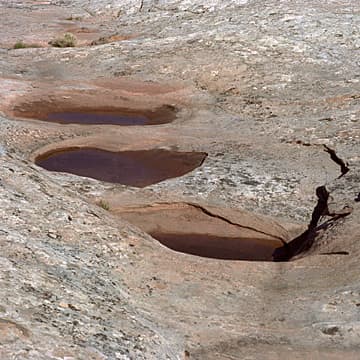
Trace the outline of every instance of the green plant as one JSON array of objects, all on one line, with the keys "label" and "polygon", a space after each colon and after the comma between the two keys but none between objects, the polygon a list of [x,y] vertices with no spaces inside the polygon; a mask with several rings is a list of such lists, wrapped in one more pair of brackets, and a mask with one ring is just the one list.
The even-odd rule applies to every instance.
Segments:
[{"label": "green plant", "polygon": [[29,44],[25,43],[21,40],[20,40],[14,44],[13,49],[17,49],[32,48],[38,48],[42,46],[38,44],[31,44],[31,43]]},{"label": "green plant", "polygon": [[63,36],[54,40],[49,41],[49,44],[54,47],[64,48],[67,47],[75,47],[76,45],[77,40],[75,36],[71,33],[65,33]]},{"label": "green plant", "polygon": [[16,42],[13,47],[14,49],[18,49],[27,48],[28,46],[21,40],[17,42]]},{"label": "green plant", "polygon": [[72,15],[70,16],[64,20],[71,21],[78,21],[82,19],[81,16],[74,16]]},{"label": "green plant", "polygon": [[103,200],[100,200],[98,203],[99,206],[103,208],[103,209],[108,211],[110,210],[110,206],[109,203]]}]

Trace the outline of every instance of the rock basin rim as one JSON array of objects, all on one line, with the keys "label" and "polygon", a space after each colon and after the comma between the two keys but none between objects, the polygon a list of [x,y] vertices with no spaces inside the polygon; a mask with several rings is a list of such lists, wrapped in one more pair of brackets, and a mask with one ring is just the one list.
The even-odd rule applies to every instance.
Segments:
[{"label": "rock basin rim", "polygon": [[37,102],[24,105],[15,105],[11,115],[17,118],[38,120],[62,124],[104,125],[135,126],[139,126],[160,125],[170,123],[176,119],[177,108],[169,105],[164,105],[154,109],[135,109],[118,107],[102,107],[100,104],[97,108],[88,107],[66,106],[66,104],[58,104],[55,102],[48,103],[44,102]]},{"label": "rock basin rim", "polygon": [[[274,359],[359,360],[360,311],[359,184],[359,73],[356,50],[359,44],[360,2],[355,0],[292,1],[260,0],[154,0],[140,1],[120,0],[12,1],[0,0],[0,167],[0,247],[0,359],[47,360],[51,359],[202,360]],[[203,165],[184,175],[144,187],[134,187],[50,172],[33,165],[35,156],[57,147],[99,147],[110,151],[156,149],[209,153]],[[292,241],[295,257],[285,262],[223,260],[190,255],[172,251],[147,234],[155,233],[206,234],[221,237]],[[154,126],[132,126],[65,124],[41,120],[49,114],[63,111],[121,109],[152,111],[168,104],[177,109],[174,121]],[[54,49],[45,45],[68,31],[77,37],[77,47]],[[8,50],[21,41],[25,46],[38,44],[45,47]],[[50,110],[34,115],[41,106]],[[310,241],[295,249],[303,239]],[[296,232],[298,223],[305,227]]]},{"label": "rock basin rim", "polygon": [[38,155],[35,159],[36,164],[50,171],[68,172],[77,175],[89,177],[108,182],[140,187],[144,187],[167,179],[181,176],[189,172],[202,165],[206,158],[207,154],[203,152],[180,152],[162,149],[156,149],[112,152],[98,148],[84,147],[71,147],[51,151]]}]

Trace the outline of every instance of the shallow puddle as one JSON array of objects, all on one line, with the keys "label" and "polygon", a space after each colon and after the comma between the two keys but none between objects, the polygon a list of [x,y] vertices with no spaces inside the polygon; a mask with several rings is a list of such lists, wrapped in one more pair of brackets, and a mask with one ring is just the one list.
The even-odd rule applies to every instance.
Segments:
[{"label": "shallow puddle", "polygon": [[[157,203],[141,207],[129,207],[114,209],[114,213],[143,230],[165,246],[175,251],[208,258],[230,260],[273,261],[273,252],[284,245],[283,239],[287,239],[287,232],[282,226],[261,216],[243,211],[231,210],[207,207],[189,203]],[[229,216],[233,220],[230,220],[225,216]]]},{"label": "shallow puddle", "polygon": [[115,114],[109,113],[102,113],[62,112],[56,113],[49,113],[47,117],[47,121],[50,121],[65,124],[77,123],[78,124],[101,124],[124,125],[149,125],[150,121],[147,117],[143,116]]},{"label": "shallow puddle", "polygon": [[112,152],[94,148],[71,148],[47,153],[36,158],[36,164],[50,171],[65,172],[113,183],[118,183],[138,187],[144,187],[167,179],[181,176],[191,171],[200,166],[208,154],[200,152],[178,152],[159,149],[132,151]]},{"label": "shallow puddle", "polygon": [[150,110],[115,109],[76,109],[56,106],[56,104],[43,104],[43,106],[38,104],[33,110],[31,105],[21,110],[15,108],[15,116],[35,119],[62,124],[114,125],[126,126],[143,125],[158,125],[172,122],[176,117],[176,109],[171,106],[163,106],[156,109]]},{"label": "shallow puddle", "polygon": [[245,260],[268,261],[274,260],[272,256],[275,249],[282,246],[282,242],[247,238],[234,238],[222,236],[216,236],[204,234],[184,234],[162,233],[151,233],[150,235],[168,248],[179,252],[210,258],[228,260]]}]

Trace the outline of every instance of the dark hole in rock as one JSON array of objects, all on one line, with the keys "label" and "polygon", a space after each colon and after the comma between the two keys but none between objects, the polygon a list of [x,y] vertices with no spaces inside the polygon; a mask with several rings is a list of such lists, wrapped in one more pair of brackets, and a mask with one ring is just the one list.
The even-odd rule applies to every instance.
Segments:
[{"label": "dark hole in rock", "polygon": [[349,255],[349,252],[347,251],[331,251],[333,252],[327,252],[321,253],[318,255]]},{"label": "dark hole in rock", "polygon": [[176,110],[173,106],[165,105],[153,110],[141,110],[109,108],[85,109],[87,108],[68,108],[64,106],[48,104],[41,104],[29,105],[25,107],[14,109],[14,114],[19,117],[35,119],[63,124],[77,124],[100,125],[119,125],[123,126],[144,125],[158,125],[172,122],[176,117]]},{"label": "dark hole in rock", "polygon": [[247,238],[235,238],[223,236],[216,236],[205,234],[184,234],[162,233],[151,233],[150,235],[167,247],[173,250],[180,252],[199,256],[209,258],[228,260],[245,260],[268,261],[273,261],[272,255],[275,249],[283,245],[281,242]]},{"label": "dark hole in rock", "polygon": [[175,251],[208,258],[230,260],[273,261],[273,254],[274,250],[283,246],[283,239],[287,239],[288,233],[280,224],[261,216],[241,210],[217,208],[188,203],[159,203],[140,207],[129,207],[113,209],[113,213],[137,226],[167,247]]},{"label": "dark hole in rock", "polygon": [[143,187],[154,184],[169,178],[179,177],[201,166],[207,155],[206,153],[200,152],[180,152],[158,149],[131,151],[112,152],[95,148],[70,148],[54,151],[44,154],[36,158],[36,164],[50,171],[65,172],[113,183],[118,183],[138,187]]}]

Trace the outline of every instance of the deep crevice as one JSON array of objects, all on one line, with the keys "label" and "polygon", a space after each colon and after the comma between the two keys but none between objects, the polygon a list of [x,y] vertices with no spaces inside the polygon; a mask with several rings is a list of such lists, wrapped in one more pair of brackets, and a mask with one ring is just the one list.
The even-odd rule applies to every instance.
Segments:
[{"label": "deep crevice", "polygon": [[[321,186],[316,189],[316,194],[318,198],[317,204],[314,208],[310,222],[307,229],[300,235],[282,247],[275,250],[273,254],[274,261],[289,261],[291,258],[307,251],[312,247],[317,236],[319,230],[325,230],[332,226],[336,221],[348,215],[352,212],[351,208],[344,207],[344,209],[338,213],[330,213],[328,207],[328,201],[330,193],[327,191],[326,186]],[[324,216],[330,216],[331,218],[319,225],[319,221]]]},{"label": "deep crevice", "polygon": [[332,252],[327,252],[321,253],[318,255],[349,255],[349,252],[347,251],[334,251]]},{"label": "deep crevice", "polygon": [[348,163],[343,160],[344,159],[339,158],[334,149],[332,149],[326,145],[324,143],[323,145],[324,147],[324,151],[330,154],[330,158],[337,164],[340,166],[341,175],[337,178],[340,178],[350,171],[350,168],[348,167]]},{"label": "deep crevice", "polygon": [[[312,247],[317,236],[319,230],[325,230],[334,224],[338,220],[348,215],[352,212],[352,208],[345,206],[341,211],[335,212],[329,212],[328,202],[330,194],[324,185],[316,188],[317,203],[313,210],[310,222],[307,229],[300,235],[288,243],[284,244],[284,246],[275,250],[273,254],[274,261],[289,261],[291,258],[307,251]],[[335,150],[324,144],[324,151],[328,153],[333,161],[340,166],[341,175],[337,178],[339,179],[350,171],[350,169],[347,162],[346,162],[338,156]],[[349,255],[348,251],[341,251],[337,252],[322,253],[325,254]],[[328,216],[331,218],[319,225],[319,222],[323,216]],[[360,201],[360,192],[358,197]]]}]

